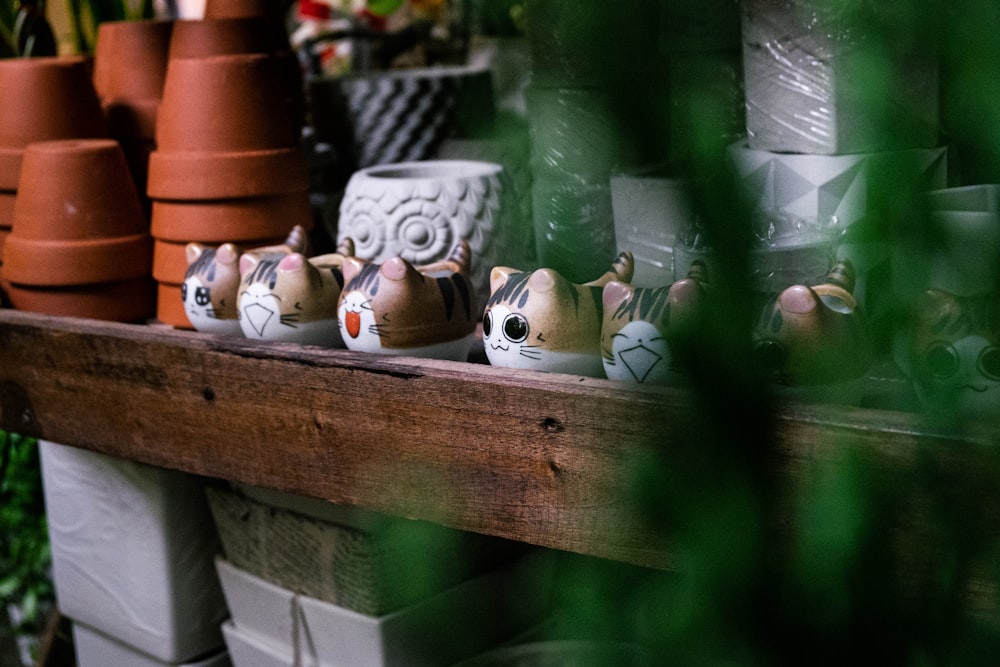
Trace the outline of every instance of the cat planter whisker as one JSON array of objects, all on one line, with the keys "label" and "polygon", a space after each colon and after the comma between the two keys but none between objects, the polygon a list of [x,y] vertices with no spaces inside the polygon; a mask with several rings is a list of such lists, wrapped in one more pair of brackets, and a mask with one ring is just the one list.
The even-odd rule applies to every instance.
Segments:
[{"label": "cat planter whisker", "polygon": [[239,323],[246,338],[332,347],[344,347],[336,321],[337,305],[344,282],[342,266],[354,249],[352,239],[343,239],[336,252],[308,258],[301,253],[294,252],[278,258],[264,258],[251,254],[245,254],[240,258]]},{"label": "cat planter whisker", "polygon": [[296,225],[282,244],[260,247],[244,251],[234,243],[225,243],[216,247],[198,243],[189,243],[184,247],[188,264],[180,291],[185,313],[193,327],[199,331],[224,335],[239,336],[244,335],[239,322],[238,297],[241,278],[240,263],[242,256],[251,255],[261,258],[279,258],[294,252],[308,252],[308,237],[304,229]]},{"label": "cat planter whisker", "polygon": [[553,269],[543,268],[527,272],[508,267],[494,267],[490,276],[491,294],[483,313],[483,336],[485,352],[492,366],[576,374],[594,377],[605,377],[601,348],[601,329],[604,310],[602,294],[605,285],[613,281],[628,283],[634,273],[634,260],[631,252],[625,251],[618,256],[609,270],[596,280],[581,284],[573,283]]},{"label": "cat planter whisker", "polygon": [[338,307],[338,324],[347,349],[364,352],[463,361],[467,359],[474,338],[477,315],[475,309],[475,293],[469,277],[471,253],[468,242],[463,239],[455,245],[447,258],[434,263],[416,266],[399,256],[376,263],[353,257],[345,259],[343,270],[345,283]]},{"label": "cat planter whisker", "polygon": [[635,383],[662,385],[667,384],[674,368],[679,345],[696,333],[705,309],[705,293],[708,281],[707,270],[703,262],[695,261],[687,277],[665,286],[653,288],[640,288],[621,281],[613,280],[604,285],[602,296],[604,311],[601,332],[601,347],[604,372],[609,379]]}]

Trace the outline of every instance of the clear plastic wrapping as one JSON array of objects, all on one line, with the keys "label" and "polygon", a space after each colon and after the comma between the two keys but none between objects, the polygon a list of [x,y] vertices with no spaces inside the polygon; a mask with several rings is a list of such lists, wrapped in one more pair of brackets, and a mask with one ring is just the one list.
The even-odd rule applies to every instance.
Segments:
[{"label": "clear plastic wrapping", "polygon": [[938,138],[938,71],[935,46],[927,35],[913,33],[914,22],[898,20],[900,12],[932,9],[909,6],[906,2],[879,3],[875,0],[850,0],[834,3],[811,0],[744,0],[742,25],[748,142],[752,148],[782,152],[833,154],[935,146]]}]

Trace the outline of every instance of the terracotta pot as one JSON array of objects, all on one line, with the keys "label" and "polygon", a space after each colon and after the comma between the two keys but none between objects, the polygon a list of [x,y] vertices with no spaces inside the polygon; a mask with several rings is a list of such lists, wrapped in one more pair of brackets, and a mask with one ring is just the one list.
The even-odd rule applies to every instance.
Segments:
[{"label": "terracotta pot", "polygon": [[206,0],[204,12],[204,18],[258,17],[263,19],[268,29],[269,50],[275,52],[289,50],[289,39],[285,24],[285,18],[283,14],[282,3],[271,0]]},{"label": "terracotta pot", "polygon": [[187,202],[153,201],[151,234],[158,239],[177,241],[192,241],[214,243],[234,242],[241,243],[246,239],[273,237],[280,235],[296,224],[310,230],[313,226],[311,206],[307,192],[295,192],[287,194],[275,195],[267,197]]},{"label": "terracotta pot", "polygon": [[270,56],[262,54],[235,54],[195,58],[175,58],[170,61],[157,123],[156,142],[159,150],[165,152],[212,152],[257,151],[297,146],[275,62]]},{"label": "terracotta pot", "polygon": [[91,78],[91,69],[87,58],[76,56],[0,59],[0,119],[0,147],[23,148],[34,142],[68,138],[108,137],[108,126]]},{"label": "terracotta pot", "polygon": [[168,54],[174,22],[169,20],[150,19],[101,22],[98,27],[94,64],[94,86],[103,103],[119,100],[157,100],[161,97],[166,73]]},{"label": "terracotta pot", "polygon": [[158,282],[157,286],[156,303],[156,319],[163,323],[177,328],[194,330],[185,311],[181,293],[181,284]]},{"label": "terracotta pot", "polygon": [[190,201],[197,200],[254,197],[305,191],[309,189],[309,177],[304,154],[298,147],[257,151],[240,151],[220,153],[166,152],[159,148],[150,155],[147,194],[154,199]]},{"label": "terracotta pot", "polygon": [[14,192],[17,189],[22,161],[24,152],[22,148],[9,148],[0,146],[0,191]]},{"label": "terracotta pot", "polygon": [[9,231],[13,223],[14,208],[16,200],[16,192],[12,190],[0,190],[0,228],[5,228]]},{"label": "terracotta pot", "polygon": [[150,275],[152,244],[145,217],[121,149],[112,139],[81,139],[33,143],[26,149],[21,181],[14,207],[13,229],[5,248],[5,277],[21,285],[78,285],[136,278]]},{"label": "terracotta pot", "polygon": [[176,21],[170,44],[169,53],[170,59],[181,58],[198,58],[219,55],[265,53],[269,53],[269,44],[267,36],[267,27],[262,19],[255,17],[231,17]]},{"label": "terracotta pot", "polygon": [[[186,248],[188,241],[170,241],[158,239],[154,239],[153,252],[153,277],[156,281],[179,285],[183,283],[188,264],[186,253]],[[284,243],[286,236],[279,236],[270,238],[256,239],[247,239],[233,242],[243,248],[259,248]]]},{"label": "terracotta pot", "polygon": [[15,309],[67,317],[79,317],[126,322],[141,321],[151,317],[155,309],[155,296],[154,283],[148,278],[90,285],[50,288],[18,285],[10,282],[5,278],[0,284]]}]

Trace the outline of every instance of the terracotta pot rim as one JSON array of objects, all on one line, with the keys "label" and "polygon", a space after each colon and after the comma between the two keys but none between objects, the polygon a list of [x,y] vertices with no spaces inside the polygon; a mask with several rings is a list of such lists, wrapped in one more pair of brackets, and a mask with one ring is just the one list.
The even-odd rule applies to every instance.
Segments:
[{"label": "terracotta pot rim", "polygon": [[147,191],[148,196],[153,199],[191,201],[253,197],[307,191],[309,187],[309,177],[304,154],[298,147],[277,149],[223,153],[173,152],[154,151],[150,156]]},{"label": "terracotta pot rim", "polygon": [[22,285],[47,286],[62,286],[83,285],[142,278],[150,275],[152,260],[152,238],[147,234],[138,234],[119,238],[76,241],[40,240],[19,238],[15,232],[8,237],[3,256],[5,277]]},{"label": "terracotta pot rim", "polygon": [[0,146],[0,190],[7,191],[16,191],[18,187],[21,167],[23,160],[24,148]]},{"label": "terracotta pot rim", "polygon": [[308,230],[313,227],[312,210],[307,191],[299,191],[261,197],[200,201],[178,201],[156,200],[152,201],[151,234],[158,239],[173,241],[192,241],[206,243],[243,243],[249,239],[271,238],[286,234],[296,224]]},{"label": "terracotta pot rim", "polygon": [[10,281],[5,277],[0,283],[15,309],[66,317],[75,317],[125,322],[143,321],[152,317],[155,309],[155,297],[154,282],[149,278],[110,282],[83,286],[51,287],[40,287],[17,284]]}]

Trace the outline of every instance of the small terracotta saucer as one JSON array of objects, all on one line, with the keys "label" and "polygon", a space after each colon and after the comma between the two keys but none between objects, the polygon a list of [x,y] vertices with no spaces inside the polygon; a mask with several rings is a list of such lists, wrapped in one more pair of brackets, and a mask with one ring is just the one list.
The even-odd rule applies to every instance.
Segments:
[{"label": "small terracotta saucer", "polygon": [[183,201],[254,197],[304,191],[309,189],[309,177],[304,154],[298,147],[257,151],[242,151],[225,153],[165,152],[159,148],[150,155],[147,194],[154,199],[177,200]]},{"label": "small terracotta saucer", "polygon": [[296,224],[308,230],[314,226],[308,192],[302,191],[264,197],[197,201],[153,201],[151,219],[151,234],[158,239],[173,241],[213,243],[235,242],[243,243],[245,239],[278,237]]}]

